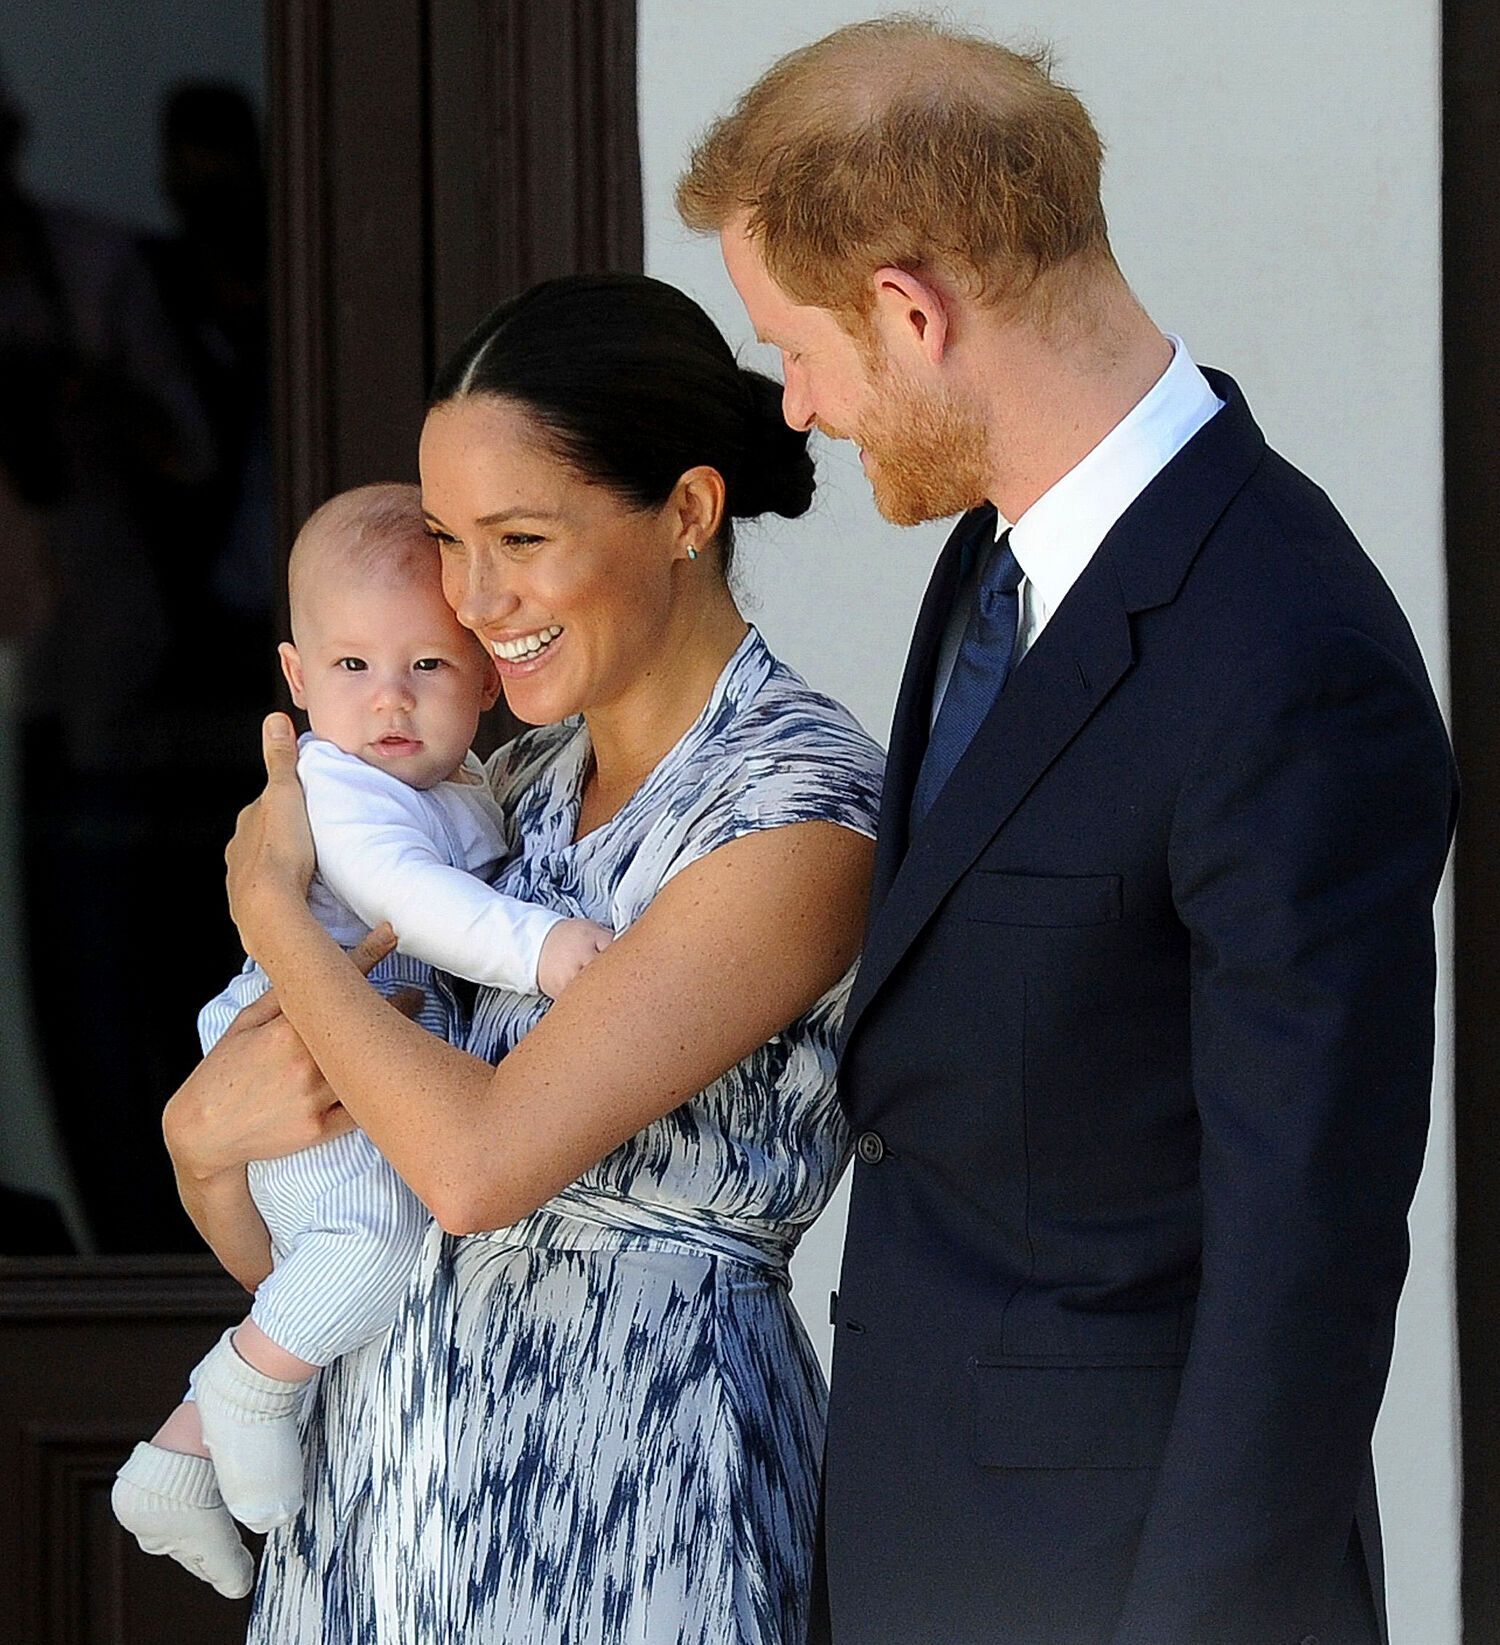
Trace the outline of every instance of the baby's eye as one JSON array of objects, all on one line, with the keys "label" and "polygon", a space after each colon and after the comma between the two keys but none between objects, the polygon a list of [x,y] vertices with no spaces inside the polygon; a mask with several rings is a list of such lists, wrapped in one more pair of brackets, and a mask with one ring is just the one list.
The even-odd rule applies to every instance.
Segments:
[{"label": "baby's eye", "polygon": [[349,672],[357,672],[366,670],[368,666],[364,659],[352,656],[338,658],[334,667]]},{"label": "baby's eye", "polygon": [[445,659],[436,657],[427,657],[416,660],[413,666],[416,671],[423,672],[430,672],[438,670],[445,666]]}]

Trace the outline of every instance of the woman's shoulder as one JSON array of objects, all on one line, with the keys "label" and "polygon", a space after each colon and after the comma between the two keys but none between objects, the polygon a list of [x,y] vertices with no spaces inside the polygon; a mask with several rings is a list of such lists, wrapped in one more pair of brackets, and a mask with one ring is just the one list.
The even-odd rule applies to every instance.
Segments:
[{"label": "woman's shoulder", "polygon": [[769,667],[763,685],[744,703],[742,711],[727,727],[729,748],[740,753],[773,746],[812,754],[821,753],[834,762],[874,768],[878,775],[884,761],[884,753],[843,703],[811,687],[799,673],[778,659],[768,656]]},{"label": "woman's shoulder", "polygon": [[704,800],[696,810],[695,852],[754,830],[806,821],[829,821],[873,837],[878,816],[885,755],[845,706],[813,688],[793,669],[767,654],[760,679],[700,750],[685,778]]}]

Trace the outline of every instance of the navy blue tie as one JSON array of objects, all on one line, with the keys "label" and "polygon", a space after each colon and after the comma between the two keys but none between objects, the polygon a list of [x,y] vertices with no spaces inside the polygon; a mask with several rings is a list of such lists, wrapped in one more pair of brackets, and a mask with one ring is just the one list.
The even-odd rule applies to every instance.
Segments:
[{"label": "navy blue tie", "polygon": [[1008,530],[989,550],[981,572],[977,594],[914,787],[910,818],[912,828],[925,816],[1006,683],[1016,640],[1020,584],[1024,574],[1010,547]]}]

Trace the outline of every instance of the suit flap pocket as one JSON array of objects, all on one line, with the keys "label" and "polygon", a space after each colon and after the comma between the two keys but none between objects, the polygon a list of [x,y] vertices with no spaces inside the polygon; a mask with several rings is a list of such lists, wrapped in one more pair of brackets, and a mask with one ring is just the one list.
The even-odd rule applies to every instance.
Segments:
[{"label": "suit flap pocket", "polygon": [[967,876],[961,888],[962,911],[966,917],[985,922],[1029,926],[1077,927],[1119,921],[1122,909],[1123,883],[1120,875],[1050,876],[1003,873],[979,869]]},{"label": "suit flap pocket", "polygon": [[1097,1469],[1154,1467],[1161,1461],[1176,1404],[1181,1367],[1174,1365],[1018,1365],[976,1364],[973,1369],[973,1459],[984,1466],[1020,1469]]}]

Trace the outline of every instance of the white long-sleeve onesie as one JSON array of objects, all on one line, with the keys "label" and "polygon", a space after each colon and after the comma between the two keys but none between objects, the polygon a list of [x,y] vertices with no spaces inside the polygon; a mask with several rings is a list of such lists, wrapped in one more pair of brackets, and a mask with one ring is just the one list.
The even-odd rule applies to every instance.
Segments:
[{"label": "white long-sleeve onesie", "polygon": [[[445,1035],[446,1012],[430,986],[433,967],[492,986],[534,993],[541,944],[561,915],[492,891],[484,881],[506,854],[504,822],[477,761],[469,756],[461,777],[420,791],[318,738],[301,738],[298,761],[318,862],[308,904],[335,940],[350,948],[383,919],[396,929],[400,947],[370,977],[385,992],[415,985],[425,992],[424,1026]],[[376,1337],[392,1323],[431,1217],[361,1130],[285,1158],[250,1164],[249,1188],[271,1235],[275,1268],[258,1289],[250,1315],[272,1340],[310,1363],[322,1365]],[[197,1026],[206,1053],[242,1009],[270,986],[264,972],[249,960],[241,974],[200,1013]]]}]

